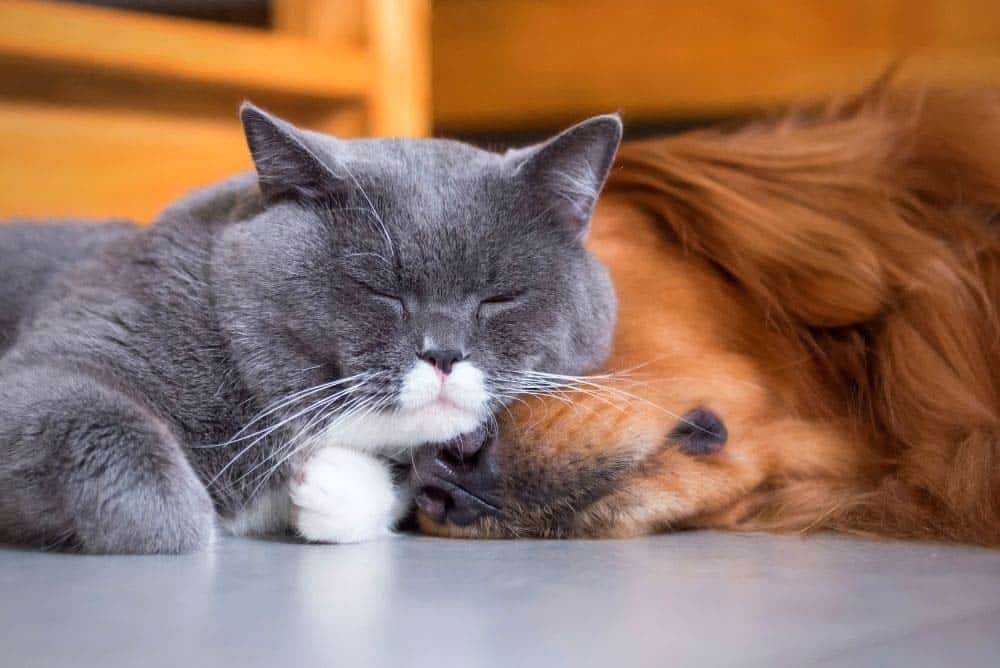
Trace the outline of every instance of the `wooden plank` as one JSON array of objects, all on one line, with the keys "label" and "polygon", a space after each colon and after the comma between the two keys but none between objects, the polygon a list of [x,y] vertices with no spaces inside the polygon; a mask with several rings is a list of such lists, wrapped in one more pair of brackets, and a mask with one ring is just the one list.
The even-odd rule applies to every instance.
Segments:
[{"label": "wooden plank", "polygon": [[251,167],[238,120],[224,122],[164,115],[142,114],[45,106],[26,103],[0,102],[0,219],[18,216],[39,217],[104,217],[121,216],[148,221],[162,206],[190,189]]},{"label": "wooden plank", "polygon": [[327,0],[275,0],[273,7],[276,29],[311,40],[320,45],[343,42],[362,45],[368,52],[371,63],[371,85],[367,102],[367,134],[382,136],[427,136],[431,130],[430,90],[430,0],[342,0],[338,2]]},{"label": "wooden plank", "polygon": [[328,43],[363,45],[367,39],[365,19],[366,0],[271,0],[272,23],[275,30],[282,31]]},{"label": "wooden plank", "polygon": [[369,106],[371,134],[381,136],[426,136],[431,131],[430,55],[430,39],[431,19],[430,0],[368,0],[368,42],[374,70]]},{"label": "wooden plank", "polygon": [[282,94],[334,99],[365,96],[369,81],[369,62],[362,49],[338,44],[319,44],[286,35],[261,30],[76,5],[18,0],[0,2],[0,57],[24,59],[65,67],[89,66],[99,70]]},{"label": "wooden plank", "polygon": [[143,76],[100,74],[80,67],[61,68],[0,57],[0,100],[30,102],[42,105],[100,108],[115,111],[212,118],[224,121],[235,121],[241,101],[247,99],[299,125],[349,136],[360,136],[366,130],[363,116],[354,124],[344,124],[345,113],[364,112],[365,99],[333,100],[322,98],[282,95],[269,91],[251,91],[224,86],[193,86],[182,81],[156,80]]},{"label": "wooden plank", "polygon": [[620,109],[632,121],[734,113],[859,89],[904,56],[903,78],[930,83],[976,82],[1000,85],[1000,2],[993,0],[842,0],[824,3],[813,0],[718,0],[710,3],[699,0],[496,0],[490,2],[436,0],[433,19],[433,103],[436,125],[447,130],[490,130],[556,123],[594,113]]},{"label": "wooden plank", "polygon": [[[367,51],[369,47],[367,35],[366,14],[367,0],[272,0],[271,5],[273,29],[297,39],[307,40],[321,48],[331,45],[347,45]],[[369,134],[370,118],[368,101],[373,91],[370,84],[366,96],[356,101],[349,109],[339,108],[329,109],[327,115],[312,116],[310,126],[313,129],[341,136],[356,136]],[[369,70],[370,83],[375,72]]]}]

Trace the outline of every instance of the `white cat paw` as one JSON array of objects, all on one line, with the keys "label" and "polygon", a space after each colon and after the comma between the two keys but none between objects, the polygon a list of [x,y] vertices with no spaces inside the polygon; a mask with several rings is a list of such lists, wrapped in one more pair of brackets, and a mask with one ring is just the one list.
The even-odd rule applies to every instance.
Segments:
[{"label": "white cat paw", "polygon": [[292,521],[297,532],[308,541],[334,543],[355,543],[389,535],[405,508],[405,502],[394,484],[387,464],[367,454],[342,448],[329,447],[319,451],[310,458],[293,478],[289,489],[293,507]]}]

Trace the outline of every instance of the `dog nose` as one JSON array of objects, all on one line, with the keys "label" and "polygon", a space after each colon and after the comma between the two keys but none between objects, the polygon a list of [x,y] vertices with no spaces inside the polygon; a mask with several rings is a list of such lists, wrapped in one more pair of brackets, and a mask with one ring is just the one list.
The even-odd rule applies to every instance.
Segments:
[{"label": "dog nose", "polygon": [[465,357],[461,351],[453,349],[431,349],[420,352],[419,357],[433,365],[446,374],[450,373],[454,364]]},{"label": "dog nose", "polygon": [[439,523],[449,522],[458,525],[467,525],[486,515],[498,515],[500,511],[497,468],[493,454],[493,439],[484,428],[445,443],[426,446],[415,453],[412,481],[416,491],[415,500],[418,507],[432,520]]}]

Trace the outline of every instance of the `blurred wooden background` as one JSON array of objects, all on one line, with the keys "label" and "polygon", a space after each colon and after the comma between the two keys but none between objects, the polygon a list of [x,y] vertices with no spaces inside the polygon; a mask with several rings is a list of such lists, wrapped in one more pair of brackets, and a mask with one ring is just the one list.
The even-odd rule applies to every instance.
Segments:
[{"label": "blurred wooden background", "polygon": [[[238,102],[246,97],[300,124],[345,136],[455,134],[482,136],[546,129],[595,113],[618,109],[632,125],[739,115],[779,105],[858,90],[898,60],[903,81],[949,85],[972,84],[1000,86],[1000,0],[988,0],[584,0],[225,0],[214,5],[186,0],[90,0],[96,4],[183,8],[184,17],[57,2],[2,0],[0,8],[0,216],[129,216],[148,220],[163,204],[194,186],[250,166],[235,114]],[[222,6],[246,11],[220,13]]]},{"label": "blurred wooden background", "polygon": [[302,125],[341,135],[426,135],[429,131],[429,7],[426,0],[358,0],[338,2],[315,0],[273,0],[270,27],[261,28],[56,2],[2,0],[0,8],[0,216],[127,216],[147,220],[163,205],[191,188],[250,167],[237,115],[238,103],[247,98]]}]

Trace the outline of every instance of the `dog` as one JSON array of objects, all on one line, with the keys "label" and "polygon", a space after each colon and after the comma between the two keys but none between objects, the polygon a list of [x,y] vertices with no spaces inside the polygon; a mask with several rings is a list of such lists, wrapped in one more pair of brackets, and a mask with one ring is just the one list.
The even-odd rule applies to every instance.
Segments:
[{"label": "dog", "polygon": [[825,530],[1000,546],[1000,94],[988,91],[898,92],[882,86],[858,97],[727,129],[709,129],[624,145],[592,220],[589,245],[611,270],[620,303],[613,351],[604,371],[588,377],[541,379],[531,395],[498,416],[498,429],[484,431],[478,451],[442,444],[421,452],[412,471],[422,531],[456,537],[627,537],[678,529],[799,532]]}]

